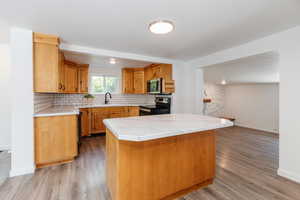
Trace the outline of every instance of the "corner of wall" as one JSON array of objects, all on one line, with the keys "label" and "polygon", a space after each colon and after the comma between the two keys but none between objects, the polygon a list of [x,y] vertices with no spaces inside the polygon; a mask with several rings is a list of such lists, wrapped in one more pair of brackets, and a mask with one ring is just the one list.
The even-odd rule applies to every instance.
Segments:
[{"label": "corner of wall", "polygon": [[279,168],[277,171],[277,174],[282,177],[289,179],[298,183],[300,183],[300,175],[296,174],[293,173],[283,169]]}]

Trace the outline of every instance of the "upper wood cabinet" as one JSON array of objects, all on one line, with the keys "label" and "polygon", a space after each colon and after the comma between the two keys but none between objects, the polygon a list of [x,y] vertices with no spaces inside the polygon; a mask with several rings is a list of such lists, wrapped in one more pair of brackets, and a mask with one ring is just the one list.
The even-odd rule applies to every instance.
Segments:
[{"label": "upper wood cabinet", "polygon": [[145,87],[144,84],[145,84],[144,77],[144,70],[143,68],[141,69],[135,69],[133,73],[133,85],[134,93],[137,94],[142,94],[146,93]]},{"label": "upper wood cabinet", "polygon": [[64,92],[67,93],[77,93],[78,91],[78,66],[74,63],[67,61],[65,61],[64,64],[64,85],[65,89]]},{"label": "upper wood cabinet", "polygon": [[33,33],[33,39],[34,69],[34,92],[53,93],[88,93],[88,70],[89,66],[84,64],[79,64],[69,61],[65,60],[63,53],[59,49],[59,39],[57,36],[38,33]]},{"label": "upper wood cabinet", "polygon": [[82,93],[88,93],[88,77],[89,65],[83,64],[85,65],[79,65],[78,75],[79,87],[79,91],[77,92]]},{"label": "upper wood cabinet", "polygon": [[150,80],[154,79],[163,78],[163,92],[166,93],[171,93],[175,92],[175,87],[174,82],[172,78],[172,65],[170,64],[152,64],[148,66],[143,68],[126,68],[122,69],[122,73],[123,83],[122,87],[123,89],[123,93],[128,94],[143,94],[147,93],[147,81]]},{"label": "upper wood cabinet", "polygon": [[46,92],[51,93],[62,92],[59,88],[61,81],[60,70],[61,64],[59,58],[59,47],[58,49],[59,42],[59,38],[55,36],[38,33],[33,33],[33,49],[34,55],[33,53],[34,71],[34,92]]},{"label": "upper wood cabinet", "polygon": [[146,92],[145,81],[144,76],[145,78],[144,72],[144,68],[123,68],[122,71],[122,89],[123,93],[130,94],[143,94]]},{"label": "upper wood cabinet", "polygon": [[133,82],[134,70],[130,68],[123,68],[122,71],[122,92],[127,94],[131,94],[134,93],[134,84]]}]

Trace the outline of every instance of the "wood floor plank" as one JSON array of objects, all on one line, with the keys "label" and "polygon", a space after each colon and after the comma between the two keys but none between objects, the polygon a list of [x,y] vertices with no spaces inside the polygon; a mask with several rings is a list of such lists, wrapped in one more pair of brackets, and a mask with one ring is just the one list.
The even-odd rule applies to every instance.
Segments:
[{"label": "wood floor plank", "polygon": [[[216,178],[213,185],[190,193],[183,197],[177,199],[180,200],[300,200],[300,184],[288,180],[281,177],[277,176],[276,172],[278,167],[278,149],[279,141],[276,135],[260,131],[237,127],[232,127],[228,128],[217,130],[217,163]],[[74,162],[57,166],[50,167],[37,170],[35,174],[11,178],[5,181],[0,187],[0,200],[21,200],[25,199],[38,200],[110,200],[110,196],[106,186],[105,175],[105,139],[103,135],[98,137],[84,138],[82,144],[80,151],[80,155]]]}]

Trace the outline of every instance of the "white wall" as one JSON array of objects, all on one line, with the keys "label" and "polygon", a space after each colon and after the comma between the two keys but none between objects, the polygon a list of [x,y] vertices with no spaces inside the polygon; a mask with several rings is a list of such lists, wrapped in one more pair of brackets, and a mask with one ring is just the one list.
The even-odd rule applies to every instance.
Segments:
[{"label": "white wall", "polygon": [[209,83],[206,82],[204,86],[205,91],[206,95],[205,98],[208,98],[212,100],[210,103],[205,103],[204,105],[205,109],[203,114],[211,116],[219,117],[222,116],[226,116],[225,113],[225,86],[219,84],[215,84]]},{"label": "white wall", "polygon": [[225,106],[225,116],[232,117],[236,119],[236,125],[255,129],[278,133],[279,129],[279,84],[275,83],[273,84],[243,84],[229,85],[225,86],[225,100],[224,98]]},{"label": "white wall", "polygon": [[34,163],[34,140],[33,117],[34,108],[33,99],[33,66],[32,31],[14,28],[11,31],[11,70],[12,80],[11,84],[12,98],[12,137],[12,159],[10,176],[15,176],[29,173],[33,173],[35,168]]},{"label": "white wall", "polygon": [[1,132],[0,133],[0,150],[6,150],[10,149],[11,145],[11,102],[10,87],[9,89],[10,83],[9,84],[10,78],[10,49],[8,44],[0,44],[0,92],[1,90],[0,96],[1,94],[0,108],[1,112],[0,117]]},{"label": "white wall", "polygon": [[[188,63],[190,66],[194,66],[194,71],[202,67],[219,63],[221,63],[245,57],[272,51],[278,52],[280,56],[280,62],[279,66],[280,70],[280,86],[279,88],[280,92],[279,96],[280,96],[279,102],[280,112],[279,122],[280,142],[279,165],[278,174],[287,178],[300,182],[300,156],[299,158],[300,150],[300,125],[299,121],[300,99],[300,95],[299,91],[300,80],[299,76],[300,72],[300,26],[279,33],[235,47],[193,60]],[[200,105],[194,105],[195,108]],[[196,103],[201,104],[201,101]],[[195,82],[190,84],[197,84]]]}]

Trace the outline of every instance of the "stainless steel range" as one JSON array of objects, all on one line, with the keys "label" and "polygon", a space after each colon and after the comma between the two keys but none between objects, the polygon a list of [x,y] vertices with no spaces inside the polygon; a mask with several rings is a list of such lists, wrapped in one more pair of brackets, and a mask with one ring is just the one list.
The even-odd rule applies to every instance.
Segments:
[{"label": "stainless steel range", "polygon": [[155,100],[155,105],[144,106],[140,106],[140,114],[141,116],[146,115],[153,115],[166,114],[170,114],[171,112],[171,98],[169,97],[156,97]]}]

